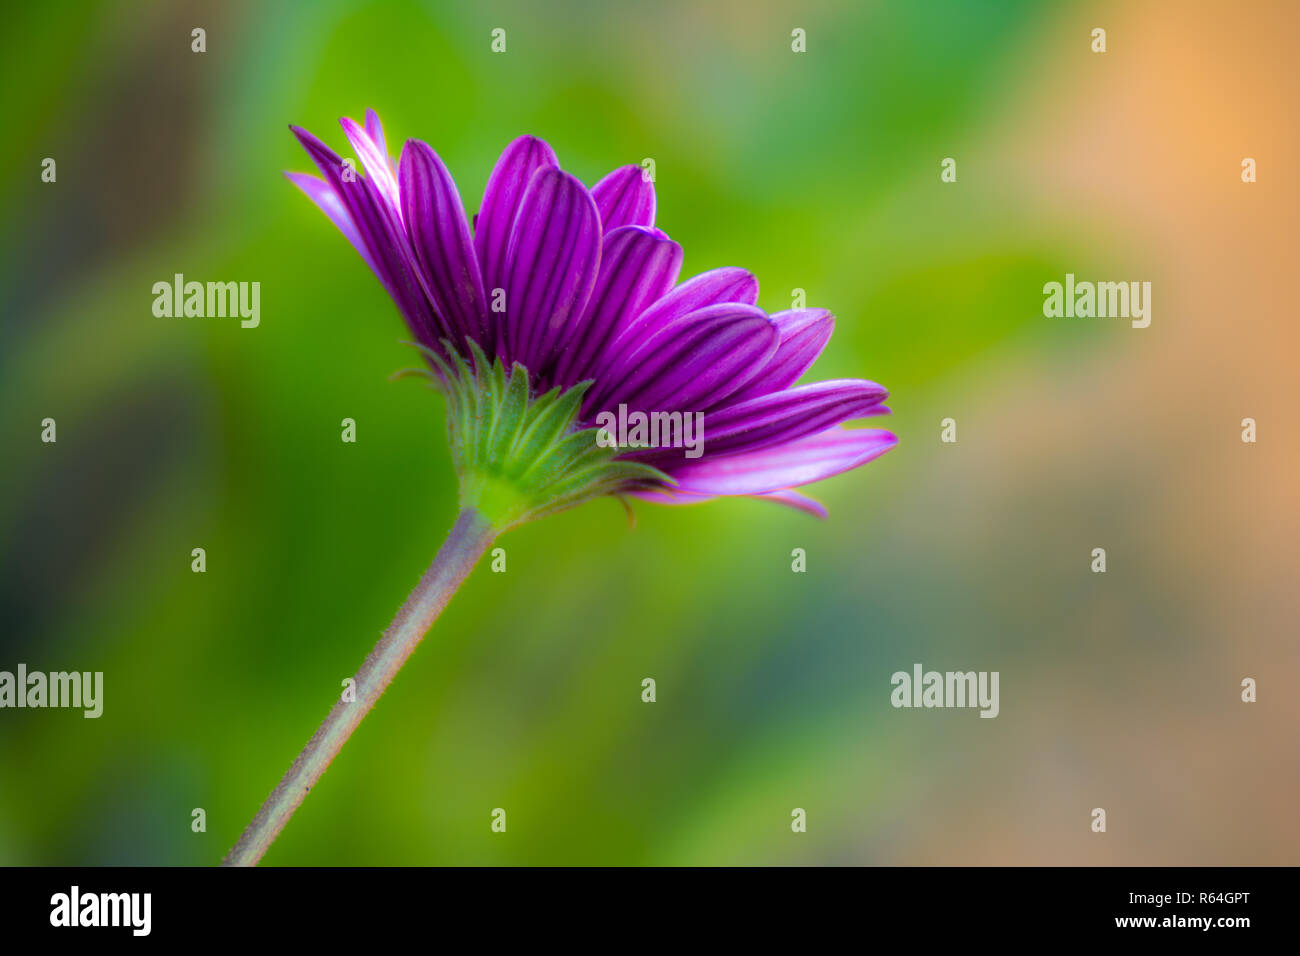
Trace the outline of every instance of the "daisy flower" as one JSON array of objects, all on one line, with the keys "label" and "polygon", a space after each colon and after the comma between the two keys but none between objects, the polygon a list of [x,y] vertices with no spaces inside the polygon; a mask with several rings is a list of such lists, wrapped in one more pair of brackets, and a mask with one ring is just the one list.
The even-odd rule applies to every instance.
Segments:
[{"label": "daisy flower", "polygon": [[[843,422],[887,413],[885,388],[867,380],[843,379],[795,385],[827,345],[835,320],[827,309],[795,309],[769,314],[757,306],[759,282],[744,268],[720,267],[679,282],[683,248],[655,224],[655,187],[640,165],[620,166],[589,188],[561,167],[551,146],[536,137],[522,136],[507,146],[488,178],[479,213],[470,221],[448,168],[429,145],[414,139],[403,145],[399,162],[390,157],[380,119],[370,110],[364,126],[346,118],[340,121],[363,170],[358,170],[305,129],[291,127],[322,175],[286,174],[341,230],[386,289],[430,359],[431,373],[455,401],[491,389],[492,368],[499,363],[510,384],[525,376],[528,400],[582,386],[562,436],[584,435],[606,415],[701,415],[705,431],[698,458],[675,446],[618,450],[590,486],[565,485],[561,499],[528,493],[531,503],[548,513],[602,494],[630,495],[665,503],[693,503],[721,496],[749,495],[777,501],[825,516],[820,504],[792,489],[857,467],[891,449],[897,438],[886,430],[840,428]],[[463,486],[481,464],[463,454],[472,436],[454,433],[452,438]],[[595,447],[594,433],[567,446],[574,453]],[[507,462],[513,449],[496,446],[488,451]],[[508,524],[536,516],[537,507],[511,518]]]},{"label": "daisy flower", "polygon": [[[353,680],[351,695],[340,699],[227,856],[226,865],[255,865],[496,537],[511,527],[604,495],[682,505],[731,496],[758,496],[825,517],[823,507],[794,489],[862,465],[894,447],[897,438],[885,429],[842,427],[848,421],[887,414],[884,388],[867,380],[843,379],[796,385],[830,340],[834,317],[825,309],[795,309],[770,314],[758,307],[758,281],[744,268],[716,268],[679,282],[683,248],[655,224],[655,186],[640,166],[620,166],[589,188],[561,167],[549,144],[523,135],[507,146],[488,178],[479,212],[471,221],[447,167],[427,143],[409,140],[394,162],[378,117],[370,110],[364,124],[341,120],[361,170],[302,128],[290,127],[322,175],[286,173],[347,238],[395,302],[427,364],[407,372],[423,375],[447,397],[448,435],[460,485],[460,513],[443,547]],[[681,439],[691,423],[693,441],[640,441],[616,434],[628,420],[664,424]]]}]

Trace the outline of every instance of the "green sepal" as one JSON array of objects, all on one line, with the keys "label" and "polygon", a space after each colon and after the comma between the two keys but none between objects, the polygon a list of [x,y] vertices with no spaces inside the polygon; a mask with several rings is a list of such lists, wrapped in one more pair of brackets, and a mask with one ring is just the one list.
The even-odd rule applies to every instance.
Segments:
[{"label": "green sepal", "polygon": [[410,342],[428,358],[435,371],[406,368],[393,377],[421,374],[446,395],[448,440],[459,480],[461,508],[472,507],[485,515],[499,532],[599,497],[670,486],[674,481],[660,470],[640,462],[617,459],[620,449],[597,444],[597,428],[579,428],[577,421],[583,397],[593,382],[584,381],[563,392],[557,387],[534,398],[529,371],[517,361],[507,370],[499,358],[490,360],[476,342],[468,340],[469,357],[463,356],[449,340],[443,340],[444,353]]}]

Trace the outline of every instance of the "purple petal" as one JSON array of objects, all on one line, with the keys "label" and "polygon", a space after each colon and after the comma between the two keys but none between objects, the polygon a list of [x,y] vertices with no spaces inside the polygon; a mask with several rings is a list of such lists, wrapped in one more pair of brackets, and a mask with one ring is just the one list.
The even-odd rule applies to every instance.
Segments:
[{"label": "purple petal", "polygon": [[873,382],[852,379],[822,381],[763,396],[707,412],[705,417],[704,450],[707,455],[733,454],[785,443],[822,432],[845,421],[867,416],[888,394],[883,387]]},{"label": "purple petal", "polygon": [[568,387],[586,378],[596,378],[605,349],[629,322],[672,288],[680,270],[683,254],[678,243],[656,236],[653,229],[627,225],[606,234],[603,239],[598,277],[579,329],[559,356],[551,378],[554,383]]},{"label": "purple petal", "polygon": [[475,221],[475,251],[482,271],[484,287],[490,298],[496,288],[505,288],[505,268],[507,248],[514,220],[525,191],[534,174],[541,168],[559,168],[558,160],[550,146],[538,137],[524,136],[515,140],[503,151],[487,181],[481,206]]},{"label": "purple petal", "polygon": [[783,490],[755,496],[763,500],[768,500],[794,508],[821,519],[827,518],[828,514],[826,507],[819,501],[796,491],[790,490]]},{"label": "purple petal", "polygon": [[885,430],[832,428],[826,432],[785,444],[743,454],[716,457],[708,456],[696,462],[675,466],[670,473],[678,483],[676,490],[697,495],[766,495],[824,479],[859,466],[887,452],[897,444],[897,437]]},{"label": "purple petal", "polygon": [[625,403],[629,411],[703,411],[744,385],[760,369],[777,347],[780,334],[768,316],[755,306],[730,303],[704,308],[666,325],[620,365],[604,368],[587,410],[612,410]]},{"label": "purple petal", "polygon": [[342,201],[328,184],[322,179],[303,173],[285,172],[285,176],[315,203],[321,211],[325,213],[350,242],[366,263],[382,282],[385,280],[373,261],[350,216]]},{"label": "purple petal", "polygon": [[290,127],[325,177],[326,182],[345,207],[361,241],[369,254],[372,267],[417,336],[425,344],[437,349],[440,338],[450,335],[450,330],[433,311],[423,287],[413,253],[397,219],[397,215],[379,195],[370,179],[357,176],[350,181],[343,180],[343,165],[338,156],[316,137],[300,127]]},{"label": "purple petal", "polygon": [[386,157],[389,155],[382,125],[378,116],[373,109],[366,109],[365,129],[371,140],[380,153]]},{"label": "purple petal", "polygon": [[374,142],[368,132],[351,119],[344,117],[339,121],[350,143],[361,161],[366,173],[372,180],[383,198],[392,205],[393,209],[400,213],[400,205],[398,183],[392,172],[389,158],[383,148]]},{"label": "purple petal", "polygon": [[507,255],[505,355],[520,362],[539,375],[549,364],[582,315],[597,277],[600,255],[600,217],[586,187],[573,176],[556,168],[538,169],[523,198],[511,234]]},{"label": "purple petal", "polygon": [[754,276],[746,270],[733,267],[724,267],[699,274],[678,286],[628,323],[608,349],[606,364],[615,364],[625,358],[666,325],[702,308],[723,303],[739,303],[753,306],[758,300],[758,283]]},{"label": "purple petal", "polygon": [[761,372],[733,398],[733,402],[785,389],[799,379],[822,352],[833,331],[834,317],[827,309],[799,309],[775,313],[771,317],[780,331],[781,339],[777,351]]},{"label": "purple petal", "polygon": [[435,305],[452,329],[488,348],[493,344],[487,338],[486,299],[470,233],[461,199],[451,175],[433,149],[423,142],[410,139],[404,147],[399,168],[403,216],[417,259],[424,270]]},{"label": "purple petal", "polygon": [[649,227],[654,226],[656,199],[653,183],[645,176],[641,166],[630,165],[615,169],[594,185],[591,191],[600,214],[603,232],[608,233],[619,227],[631,225]]}]

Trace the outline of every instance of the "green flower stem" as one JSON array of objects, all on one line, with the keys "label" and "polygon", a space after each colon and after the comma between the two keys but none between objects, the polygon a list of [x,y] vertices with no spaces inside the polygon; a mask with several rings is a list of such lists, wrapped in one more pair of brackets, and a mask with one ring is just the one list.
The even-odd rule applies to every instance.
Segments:
[{"label": "green flower stem", "polygon": [[339,700],[221,864],[225,866],[252,866],[257,864],[341,748],[396,675],[465,578],[496,537],[498,530],[481,512],[471,507],[462,510],[442,548],[355,676],[355,701]]}]

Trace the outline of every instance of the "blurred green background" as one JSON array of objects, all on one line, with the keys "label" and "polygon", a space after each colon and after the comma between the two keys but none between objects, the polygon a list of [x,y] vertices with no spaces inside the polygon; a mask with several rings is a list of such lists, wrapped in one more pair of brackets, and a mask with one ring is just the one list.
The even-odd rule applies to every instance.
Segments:
[{"label": "blurred green background", "polygon": [[[7,10],[0,62],[10,143],[0,154],[0,669],[104,671],[105,712],[0,710],[0,864],[213,864],[223,856],[356,669],[440,544],[456,506],[439,396],[387,375],[412,362],[398,314],[355,252],[279,172],[311,168],[285,126],[300,123],[348,155],[337,117],[377,109],[392,145],[421,137],[447,161],[472,212],[500,148],[525,131],[544,137],[587,183],[618,164],[656,159],[660,225],[686,248],[685,275],[727,264],[755,271],[766,309],[788,309],[793,288],[837,314],[837,331],[814,376],[865,376],[889,386],[900,447],[877,462],[811,490],[831,507],[828,522],[748,499],[677,509],[640,505],[631,531],[617,502],[601,501],[509,534],[506,574],[480,567],[267,855],[266,864],[1291,863],[1298,861],[1294,315],[1286,315],[1294,238],[1295,7],[1279,2],[1237,19],[1228,4],[953,3],[46,3]],[[1001,715],[892,709],[890,675],[913,665],[1001,672]],[[1064,276],[1154,281],[1153,325],[1043,318],[1041,287]],[[180,272],[190,279],[261,282],[261,324],[153,316],[151,286]],[[1260,183],[1240,183],[1240,157],[1259,156]],[[1261,422],[1257,446],[1239,441],[1244,416]],[[1244,676],[1260,680],[1259,703],[1239,702]],[[1088,49],[1093,26],[1109,29],[1107,54]],[[1108,549],[1108,573],[1089,573],[1092,548]],[[1107,808],[1108,833],[1090,833],[1090,810]],[[940,183],[942,158],[957,158],[958,182]],[[944,417],[958,421],[958,443],[939,443]],[[57,419],[58,443],[39,441],[43,418]],[[808,811],[808,833],[791,833],[792,808]],[[42,158],[57,159],[57,183],[40,182]],[[206,548],[207,573],[190,572],[192,548]],[[192,28],[207,30],[207,53],[190,52]],[[340,442],[342,418],[357,420],[357,443]],[[658,681],[657,703],[640,701],[642,678]],[[808,552],[808,573],[790,572],[794,547]],[[495,807],[508,811],[507,833],[490,832]],[[793,28],[807,30],[807,53],[791,52]],[[490,52],[495,27],[506,29],[507,53]]]}]

